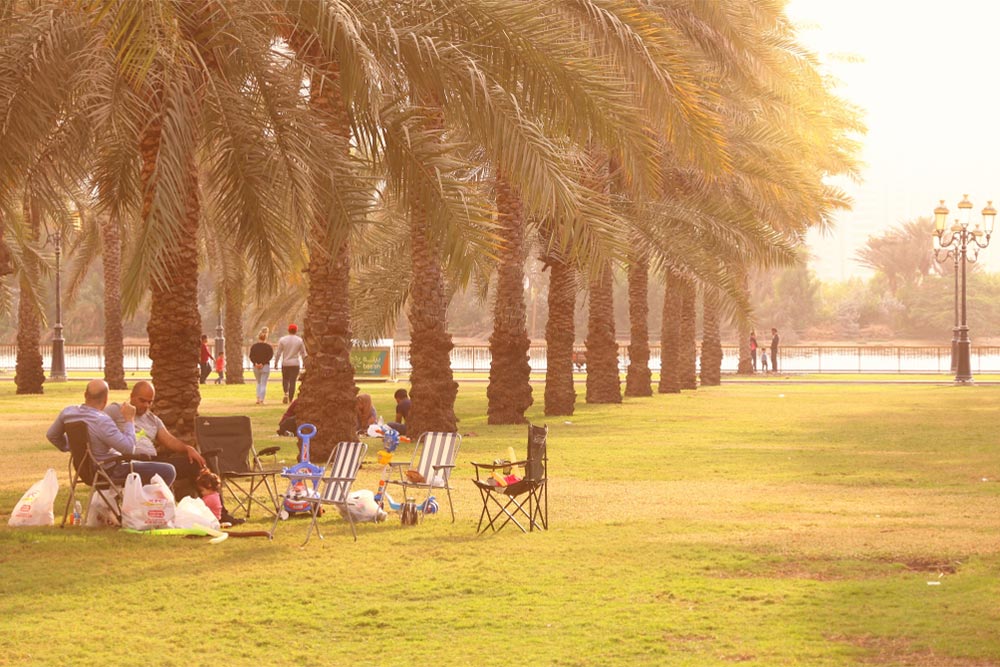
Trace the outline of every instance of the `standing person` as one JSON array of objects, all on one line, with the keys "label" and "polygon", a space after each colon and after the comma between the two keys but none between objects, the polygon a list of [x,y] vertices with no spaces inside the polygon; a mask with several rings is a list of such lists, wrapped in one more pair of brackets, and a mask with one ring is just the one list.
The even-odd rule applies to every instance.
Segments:
[{"label": "standing person", "polygon": [[249,353],[249,358],[253,365],[253,370],[256,383],[256,405],[263,405],[266,394],[267,384],[270,373],[270,363],[274,355],[274,348],[266,342],[270,330],[266,326],[258,333],[258,342],[251,346]]},{"label": "standing person", "polygon": [[387,426],[394,429],[401,435],[406,435],[406,426],[405,421],[411,408],[411,399],[408,397],[407,390],[400,388],[393,394],[396,401],[396,412],[395,421],[387,423]]},{"label": "standing person", "polygon": [[296,383],[302,364],[307,356],[307,352],[302,338],[297,335],[297,324],[291,323],[288,327],[288,334],[279,339],[275,356],[275,370],[281,363],[283,389],[284,393],[283,403],[287,404],[294,399]]},{"label": "standing person", "polygon": [[755,373],[757,370],[757,354],[758,344],[755,333],[754,331],[751,331],[749,341],[749,346],[751,354],[752,369]]},{"label": "standing person", "polygon": [[771,346],[771,371],[777,372],[779,344],[780,340],[777,329],[772,327],[771,331],[772,335]]},{"label": "standing person", "polygon": [[224,379],[224,374],[225,362],[224,353],[220,353],[220,354],[215,360],[215,369],[218,375],[218,376],[215,382],[218,385],[223,383]]},{"label": "standing person", "polygon": [[208,336],[202,333],[201,338],[200,361],[201,372],[200,379],[200,384],[206,384],[206,381],[212,370],[210,360],[215,360],[208,345]]}]

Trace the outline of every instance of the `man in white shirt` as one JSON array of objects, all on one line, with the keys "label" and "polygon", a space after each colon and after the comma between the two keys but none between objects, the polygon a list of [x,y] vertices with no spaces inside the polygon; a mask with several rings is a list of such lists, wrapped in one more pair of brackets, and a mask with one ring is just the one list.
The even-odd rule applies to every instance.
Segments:
[{"label": "man in white shirt", "polygon": [[301,367],[307,355],[306,349],[302,338],[297,335],[297,324],[291,323],[288,327],[288,334],[279,339],[274,359],[274,369],[279,368],[279,363],[282,373],[282,381],[284,394],[283,403],[287,404],[294,399],[296,383]]}]

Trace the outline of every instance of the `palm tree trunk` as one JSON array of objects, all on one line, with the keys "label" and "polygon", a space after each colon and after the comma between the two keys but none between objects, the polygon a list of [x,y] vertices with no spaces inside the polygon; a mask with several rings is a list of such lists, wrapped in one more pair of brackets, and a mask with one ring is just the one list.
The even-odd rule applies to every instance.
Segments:
[{"label": "palm tree trunk", "polygon": [[681,290],[682,303],[681,308],[681,327],[678,347],[681,389],[697,389],[697,360],[696,319],[696,293],[694,285],[688,280],[683,280]]},{"label": "palm tree trunk", "polygon": [[[741,375],[753,375],[753,365],[751,357],[751,352],[749,348],[749,339],[752,329],[750,323],[742,320],[738,323],[738,332],[739,340],[738,344],[739,356],[737,373]],[[744,268],[742,283],[742,288],[745,295],[749,296],[749,278]]]},{"label": "palm tree trunk", "polygon": [[235,279],[226,285],[225,296],[224,322],[225,332],[225,384],[244,384],[243,360],[245,335],[244,330],[244,273],[242,258],[234,257],[233,265],[231,270],[236,272]]},{"label": "palm tree trunk", "polygon": [[545,329],[547,360],[544,396],[544,414],[548,416],[568,416],[574,413],[576,393],[574,386],[572,357],[575,340],[575,308],[577,287],[574,269],[560,258],[551,256],[546,259],[550,269],[550,280],[548,294],[548,316]]},{"label": "palm tree trunk", "polygon": [[426,212],[415,206],[410,215],[412,266],[413,275],[410,294],[409,315],[411,338],[410,354],[412,367],[411,380],[412,407],[408,420],[408,433],[414,438],[427,431],[457,431],[457,420],[453,409],[459,385],[454,381],[450,361],[450,352],[453,347],[452,339],[446,325],[448,299],[441,269],[440,254],[432,238]]},{"label": "palm tree trunk", "polygon": [[721,384],[722,348],[721,343],[719,315],[719,299],[717,294],[708,290],[703,294],[703,333],[701,353],[701,386],[717,386]]},{"label": "palm tree trunk", "polygon": [[[317,433],[312,442],[312,456],[316,461],[327,457],[337,442],[355,440],[355,409],[357,389],[350,354],[352,344],[349,289],[350,247],[345,239],[332,257],[321,247],[311,248],[309,265],[309,284],[304,331],[304,341],[309,354],[296,413],[300,421],[307,420],[317,426]],[[314,237],[323,238],[327,231],[326,220],[317,220],[313,230]]]},{"label": "palm tree trunk", "polygon": [[681,334],[681,314],[682,298],[680,290],[681,279],[672,273],[667,272],[664,282],[664,297],[661,332],[661,368],[658,389],[658,393],[679,393],[681,389],[681,381],[679,345]]},{"label": "palm tree trunk", "polygon": [[488,424],[522,424],[527,422],[524,413],[533,403],[528,352],[530,343],[526,328],[526,312],[523,287],[525,254],[524,221],[522,203],[507,180],[498,175],[496,182],[499,232],[503,238],[503,244],[499,250],[499,262],[494,313],[494,328],[490,340],[491,363],[488,389]]},{"label": "palm tree trunk", "polygon": [[[41,323],[39,310],[31,297],[31,289],[39,285],[39,265],[34,255],[25,252],[20,277],[20,294],[19,298],[15,382],[17,394],[44,394],[43,385],[45,380],[42,356],[40,352]],[[38,242],[40,234],[40,212],[27,197],[24,204],[24,215],[28,223],[29,239],[33,244]]]},{"label": "palm tree trunk", "polygon": [[[350,357],[352,345],[350,283],[350,245],[345,230],[332,230],[333,222],[324,211],[332,207],[321,207],[311,226],[307,305],[304,325],[304,341],[309,354],[297,409],[299,422],[307,420],[317,426],[317,432],[311,443],[313,459],[320,460],[327,457],[338,442],[356,440],[355,406],[358,390]],[[345,155],[349,150],[350,125],[346,107],[339,84],[339,71],[334,64],[316,62],[323,67],[325,81],[311,89],[310,103],[322,111],[327,119],[327,130],[342,140],[341,148]],[[343,240],[338,243],[332,253],[328,249],[332,233],[343,232]]]},{"label": "palm tree trunk", "polygon": [[[195,155],[190,155],[185,188],[185,216],[181,233],[172,246],[160,257],[152,259],[163,266],[166,280],[152,282],[150,313],[147,328],[152,381],[156,389],[156,413],[174,436],[186,441],[193,441],[194,423],[200,402],[199,383],[199,360],[200,338],[202,324],[197,302],[198,266],[197,240],[200,221],[200,206],[198,186],[198,171]],[[152,203],[153,189],[148,185],[155,171],[162,126],[157,118],[145,131],[140,145],[143,162],[141,177],[145,200],[143,206],[143,219],[147,218]]]},{"label": "palm tree trunk", "polygon": [[628,267],[628,282],[630,329],[629,364],[627,371],[625,396],[631,397],[652,396],[651,373],[649,366],[650,353],[648,320],[649,316],[648,299],[648,260],[634,256]]},{"label": "palm tree trunk", "polygon": [[599,276],[591,282],[588,321],[588,333],[586,341],[587,355],[586,403],[622,403],[618,357],[618,347],[615,334],[613,288],[613,275],[610,261],[605,260]]},{"label": "palm tree trunk", "polygon": [[119,390],[127,388],[124,369],[123,331],[121,293],[121,232],[119,221],[109,215],[101,225],[102,243],[102,258],[104,278],[104,316],[105,320],[104,335],[104,378],[110,388]]},{"label": "palm tree trunk", "polygon": [[5,235],[5,224],[2,212],[0,212],[0,278],[10,275],[14,272],[10,251],[4,239]]}]

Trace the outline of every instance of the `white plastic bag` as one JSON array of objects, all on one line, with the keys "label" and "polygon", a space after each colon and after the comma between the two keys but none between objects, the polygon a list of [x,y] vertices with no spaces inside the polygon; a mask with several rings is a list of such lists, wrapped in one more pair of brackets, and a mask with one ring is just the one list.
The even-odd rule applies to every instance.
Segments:
[{"label": "white plastic bag", "polygon": [[[114,491],[107,489],[100,492],[95,492],[91,497],[85,525],[88,527],[118,527],[120,524],[114,507],[110,506],[109,503],[114,501]],[[110,500],[105,500],[106,495]]]},{"label": "white plastic bag", "polygon": [[54,524],[53,504],[58,491],[58,480],[55,470],[50,468],[45,474],[43,479],[33,484],[18,502],[11,514],[8,525],[13,526],[50,526]]},{"label": "white plastic bag", "polygon": [[143,486],[139,475],[133,472],[127,476],[123,493],[122,514],[124,527],[139,530],[171,527],[175,511],[175,501],[171,490],[159,475],[153,475],[150,484]]},{"label": "white plastic bag", "polygon": [[380,522],[385,520],[387,516],[386,512],[382,510],[374,500],[374,493],[369,490],[359,490],[348,495],[347,502],[347,510],[339,506],[338,507],[343,518],[347,519],[346,511],[350,512],[354,522]]},{"label": "white plastic bag", "polygon": [[201,498],[195,498],[187,496],[181,499],[176,507],[173,522],[175,528],[192,528],[197,525],[219,531],[220,523],[212,511]]}]

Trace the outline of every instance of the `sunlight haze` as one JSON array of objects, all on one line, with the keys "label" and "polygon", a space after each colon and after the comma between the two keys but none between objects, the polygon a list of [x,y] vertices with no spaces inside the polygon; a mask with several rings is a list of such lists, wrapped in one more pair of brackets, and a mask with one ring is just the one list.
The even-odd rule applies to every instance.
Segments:
[{"label": "sunlight haze", "polygon": [[[823,280],[839,280],[871,274],[853,259],[870,234],[879,234],[902,221],[931,215],[940,198],[955,216],[957,202],[968,192],[977,218],[989,198],[1000,204],[1000,133],[998,129],[997,32],[1000,27],[1000,4],[971,0],[957,0],[947,3],[890,0],[792,0],[787,7],[789,17],[798,25],[801,42],[818,53],[830,73],[842,83],[838,93],[863,109],[868,133],[863,139],[863,183],[845,185],[855,201],[854,210],[838,214],[835,229],[824,237],[813,231],[809,238],[814,258],[811,266]],[[994,271],[1000,267],[1000,248],[989,248],[982,255],[985,266]],[[857,56],[861,62],[850,62],[844,55]]]}]

